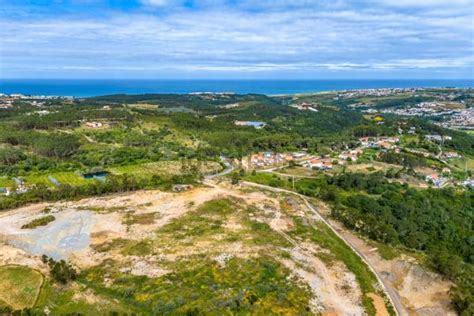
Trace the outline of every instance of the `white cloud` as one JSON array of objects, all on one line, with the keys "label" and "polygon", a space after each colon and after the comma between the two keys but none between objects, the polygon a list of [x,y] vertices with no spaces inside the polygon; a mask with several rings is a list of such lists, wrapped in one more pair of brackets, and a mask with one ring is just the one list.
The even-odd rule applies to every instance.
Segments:
[{"label": "white cloud", "polygon": [[171,0],[140,0],[141,3],[146,6],[165,7],[163,6],[174,5],[178,4],[182,1]]},{"label": "white cloud", "polygon": [[[218,0],[219,5],[198,10],[173,10],[157,15],[145,10],[132,14],[112,13],[106,18],[58,16],[53,18],[5,19],[0,20],[0,35],[2,39],[2,76],[13,74],[15,69],[52,69],[72,72],[78,71],[108,74],[111,70],[124,74],[144,72],[167,73],[189,72],[202,73],[254,73],[322,71],[349,73],[353,71],[420,70],[454,69],[465,74],[473,67],[472,22],[472,12],[467,11],[441,15],[427,11],[422,14],[376,7],[353,9],[343,3],[336,9],[330,5],[312,9],[305,7],[306,0],[296,3],[288,10],[264,10],[250,11],[224,5]],[[180,1],[173,0],[143,0],[150,6],[164,7]],[[277,5],[284,6],[283,0]],[[267,2],[259,5],[271,5]]]},{"label": "white cloud", "polygon": [[473,10],[473,4],[471,0],[379,0],[379,3],[382,4],[395,7],[401,7],[405,8],[414,7],[423,8],[444,7],[462,7]]}]

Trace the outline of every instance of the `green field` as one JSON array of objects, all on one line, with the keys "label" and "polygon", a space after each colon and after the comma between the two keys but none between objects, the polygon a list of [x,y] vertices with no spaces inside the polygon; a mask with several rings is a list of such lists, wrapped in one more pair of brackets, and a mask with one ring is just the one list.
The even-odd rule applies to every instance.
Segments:
[{"label": "green field", "polygon": [[[118,175],[125,174],[132,174],[136,176],[163,175],[178,175],[183,173],[183,164],[179,161],[159,161],[161,162],[156,162],[140,164],[123,166],[115,167],[109,169],[110,172]],[[216,171],[222,167],[217,163],[213,162],[209,162],[205,164],[203,163],[200,169],[201,172],[206,173]]]},{"label": "green field", "polygon": [[35,174],[31,174],[24,178],[26,186],[27,185],[44,185],[50,187],[54,187],[54,184],[48,179],[48,175]]},{"label": "green field", "polygon": [[0,177],[0,187],[6,188],[4,187],[10,187],[14,186],[15,182],[10,178],[4,177]]},{"label": "green field", "polygon": [[59,173],[43,174],[31,174],[25,178],[25,183],[28,185],[45,185],[49,187],[55,187],[54,183],[48,177],[51,176],[55,179],[61,184],[66,184],[74,186],[87,184],[90,180],[86,180],[80,175],[76,173],[72,172],[57,172]]},{"label": "green field", "polygon": [[83,185],[88,183],[92,180],[87,180],[85,179],[80,175],[76,173],[72,172],[63,172],[59,173],[53,173],[52,176],[53,177],[62,184],[77,185]]},{"label": "green field", "polygon": [[12,265],[0,267],[0,307],[3,301],[7,306],[17,310],[32,307],[36,301],[43,283],[43,275],[39,272],[28,267]]}]

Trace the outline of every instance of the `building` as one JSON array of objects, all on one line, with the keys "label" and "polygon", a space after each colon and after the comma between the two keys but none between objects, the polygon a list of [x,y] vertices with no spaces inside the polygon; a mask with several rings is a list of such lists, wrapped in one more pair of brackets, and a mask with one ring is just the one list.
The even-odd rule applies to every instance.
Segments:
[{"label": "building", "polygon": [[432,135],[425,135],[425,139],[430,141],[434,141],[439,142],[447,140],[452,140],[452,137],[450,136]]},{"label": "building", "polygon": [[253,127],[257,129],[261,129],[266,126],[266,124],[265,122],[257,121],[235,121],[234,124],[238,126],[246,126]]},{"label": "building", "polygon": [[312,169],[326,170],[330,170],[333,169],[333,166],[331,162],[326,160],[323,160],[318,158],[314,158],[304,162],[303,165],[304,167]]},{"label": "building", "polygon": [[439,174],[430,174],[432,175],[427,175],[425,179],[426,179],[427,182],[431,183],[436,187],[441,187],[446,183],[448,179],[438,175]]},{"label": "building", "polygon": [[83,125],[85,125],[85,127],[92,128],[100,128],[104,126],[105,125],[101,122],[87,122]]}]

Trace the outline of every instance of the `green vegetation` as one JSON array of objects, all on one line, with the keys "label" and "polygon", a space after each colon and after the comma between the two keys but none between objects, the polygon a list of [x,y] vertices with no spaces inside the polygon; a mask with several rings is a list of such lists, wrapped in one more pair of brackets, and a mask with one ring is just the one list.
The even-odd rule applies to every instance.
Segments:
[{"label": "green vegetation", "polygon": [[43,263],[47,263],[50,269],[50,274],[53,280],[59,283],[63,284],[67,284],[67,283],[75,280],[77,276],[77,273],[73,267],[69,264],[63,260],[57,261],[43,254],[42,259]]},{"label": "green vegetation", "polygon": [[48,225],[49,223],[54,221],[56,218],[52,215],[48,215],[34,220],[27,224],[22,225],[21,229],[33,229],[37,227],[44,226]]},{"label": "green vegetation", "polygon": [[[364,174],[348,173],[361,165],[338,166],[328,174],[294,168],[287,171],[312,177],[295,179],[254,172],[235,172],[229,177],[234,185],[245,180],[288,189],[327,201],[333,206],[332,216],[352,229],[374,241],[383,258],[393,258],[401,251],[415,251],[428,259],[426,263],[456,283],[451,293],[456,310],[464,315],[473,314],[473,192],[459,187],[440,189],[414,189],[404,177],[420,178],[413,169],[439,170],[450,166],[453,179],[464,180],[471,177],[474,158],[474,136],[470,133],[443,128],[426,119],[401,118],[395,115],[384,115],[383,124],[352,105],[362,103],[375,109],[412,106],[420,102],[431,101],[454,91],[459,95],[452,102],[464,100],[466,107],[472,106],[472,90],[451,90],[431,89],[417,95],[402,93],[384,97],[365,95],[342,97],[337,93],[273,97],[258,95],[117,95],[46,103],[40,116],[37,109],[22,102],[0,112],[0,210],[12,208],[34,202],[68,200],[111,193],[156,188],[169,191],[174,184],[196,184],[207,174],[221,169],[220,159],[222,155],[233,161],[240,161],[249,154],[265,151],[281,152],[300,151],[337,160],[339,153],[360,147],[359,137],[401,136],[401,150],[365,149],[358,163],[368,163]],[[191,245],[231,246],[254,247],[263,253],[247,258],[233,258],[223,267],[210,257],[198,253],[172,263],[160,258],[171,272],[159,277],[135,276],[121,271],[118,263],[108,260],[79,274],[67,262],[45,259],[52,271],[33,310],[38,313],[46,306],[55,306],[54,314],[70,314],[78,311],[87,314],[131,313],[162,314],[308,314],[309,290],[290,278],[290,273],[274,258],[291,255],[283,249],[291,243],[269,226],[262,211],[237,199],[217,199],[209,201],[158,229],[150,239],[138,240],[118,238],[94,246],[98,252],[112,252],[125,256],[143,257],[160,254],[180,256]],[[364,295],[364,307],[369,314],[375,313],[368,293],[380,294],[374,286],[374,277],[360,259],[325,226],[311,225],[299,218],[293,218],[293,229],[290,235],[316,243],[330,252],[320,256],[325,262],[340,261],[355,275]],[[124,214],[123,222],[126,226],[151,224],[161,216],[158,212]],[[33,307],[34,302],[18,303],[22,299],[2,297],[0,291],[0,308],[20,309]],[[54,215],[47,215],[24,225],[25,229],[45,225],[54,220]],[[234,125],[236,120],[263,121],[267,125],[261,129]],[[302,111],[288,105],[303,102],[312,104],[319,112]],[[435,157],[441,152],[455,151],[463,157],[444,161],[442,157]],[[424,139],[427,134],[450,136],[440,144]],[[239,222],[239,231],[226,232],[226,225],[233,220]],[[96,212],[103,214],[119,209],[97,208]],[[97,178],[85,179],[83,174],[97,174]],[[103,302],[102,306],[91,303],[95,298]],[[14,193],[6,195],[4,188],[13,189]],[[36,272],[21,271],[25,276]],[[376,164],[391,166],[377,168]]]},{"label": "green vegetation", "polygon": [[35,304],[43,282],[43,275],[39,272],[28,267],[12,265],[0,266],[0,313],[2,313],[2,309],[6,311],[17,310],[21,310],[26,308],[30,308]]},{"label": "green vegetation", "polygon": [[[454,281],[459,286],[453,290],[454,303],[460,312],[470,311],[473,307],[471,303],[467,303],[472,294],[472,274],[474,254],[472,244],[473,204],[474,191],[456,190],[452,188],[419,190],[387,180],[381,172],[366,174],[342,174],[334,176],[322,176],[317,179],[302,179],[295,181],[295,191],[309,196],[321,198],[333,204],[332,216],[343,222],[345,226],[359,232],[372,239],[386,244],[399,245],[426,253],[430,260],[432,267]],[[247,175],[245,179],[272,186],[291,189],[290,183],[274,175],[267,174]]]},{"label": "green vegetation", "polygon": [[[258,214],[259,210],[247,207],[243,201],[232,198],[212,200],[205,202],[195,210],[175,219],[156,231],[156,238],[137,241],[133,240],[117,239],[100,245],[96,250],[111,252],[116,251],[123,255],[142,256],[155,255],[159,258],[165,254],[179,255],[175,261],[160,260],[160,266],[169,269],[169,273],[158,277],[135,276],[123,272],[120,264],[111,260],[106,261],[101,265],[83,271],[77,280],[108,300],[116,300],[131,309],[135,309],[147,314],[283,314],[311,315],[309,302],[311,295],[309,289],[291,276],[290,271],[275,259],[279,248],[289,246],[288,242],[266,224],[258,222],[250,218],[249,213]],[[266,251],[254,255],[249,258],[229,257],[224,264],[212,259],[213,249],[220,247],[225,248],[244,241],[249,246],[265,247]],[[231,218],[238,218],[242,226],[238,233],[229,233],[224,225]],[[201,243],[210,243],[205,252],[195,253],[196,249],[186,256],[181,254]],[[106,284],[103,277],[106,273],[112,284]]]},{"label": "green vegetation", "polygon": [[[219,314],[297,314],[302,315],[311,314],[308,307],[310,296],[309,291],[295,282],[289,282],[289,271],[270,257],[262,257],[257,259],[247,259],[233,258],[227,261],[225,267],[221,267],[214,261],[208,261],[201,257],[180,262],[176,267],[176,271],[157,278],[140,277],[124,274],[112,269],[106,265],[97,267],[83,272],[79,280],[102,295],[119,300],[146,313],[155,314],[190,314],[194,315]],[[110,286],[105,287],[102,276],[107,272],[114,281]]]}]

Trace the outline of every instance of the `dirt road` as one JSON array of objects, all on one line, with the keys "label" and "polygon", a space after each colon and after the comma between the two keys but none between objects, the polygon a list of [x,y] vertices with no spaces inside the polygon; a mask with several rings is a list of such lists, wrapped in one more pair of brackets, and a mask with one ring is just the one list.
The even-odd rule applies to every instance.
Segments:
[{"label": "dirt road", "polygon": [[381,276],[371,265],[367,259],[365,255],[352,245],[352,243],[345,238],[314,208],[305,196],[290,190],[276,188],[260,184],[244,181],[241,183],[244,185],[260,188],[267,190],[276,192],[287,193],[295,195],[301,198],[305,203],[310,210],[317,216],[342,240],[362,259],[376,277],[381,287],[389,299],[391,304],[394,308],[397,315],[402,316],[409,315],[408,311],[404,307],[397,293],[397,291],[384,281]]}]

